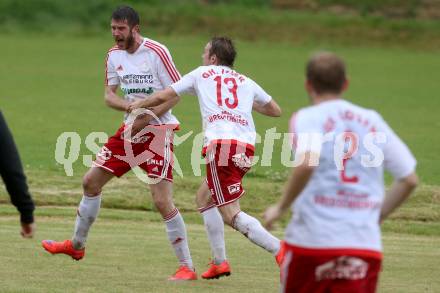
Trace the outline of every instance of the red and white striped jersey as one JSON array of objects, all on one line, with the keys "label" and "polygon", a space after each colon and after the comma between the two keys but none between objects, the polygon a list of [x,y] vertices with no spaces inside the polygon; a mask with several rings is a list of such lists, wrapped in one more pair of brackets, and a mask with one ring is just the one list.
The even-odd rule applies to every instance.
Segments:
[{"label": "red and white striped jersey", "polygon": [[[145,37],[143,42],[135,52],[131,54],[124,50],[121,50],[116,46],[110,49],[107,53],[105,83],[107,85],[119,85],[124,94],[124,98],[130,102],[140,99],[147,99],[149,95],[157,91],[162,90],[173,83],[179,80],[181,77],[174,64],[171,56],[167,48],[161,44]],[[161,122],[152,120],[151,124],[179,124],[178,120],[172,115],[171,110],[160,117]]]},{"label": "red and white striped jersey", "polygon": [[256,137],[255,129],[252,112],[254,102],[264,105],[271,101],[272,98],[257,84],[249,78],[237,72],[226,66],[220,66],[212,65],[210,66],[201,66],[182,77],[180,81],[171,85],[171,86],[178,95],[187,94],[197,95],[199,102],[202,117],[204,134],[204,147],[208,146],[212,142],[218,140],[231,140],[243,143],[253,148]]},{"label": "red and white striped jersey", "polygon": [[382,249],[379,222],[380,211],[384,197],[384,170],[389,171],[393,177],[398,179],[408,176],[415,170],[416,160],[406,146],[376,111],[363,108],[341,99],[324,102],[302,109],[292,116],[289,129],[294,135],[294,148],[298,159],[299,154],[309,151],[320,154],[319,163],[306,187],[292,205],[293,217],[286,231],[286,242],[301,247],[315,249],[354,249],[380,253]]}]

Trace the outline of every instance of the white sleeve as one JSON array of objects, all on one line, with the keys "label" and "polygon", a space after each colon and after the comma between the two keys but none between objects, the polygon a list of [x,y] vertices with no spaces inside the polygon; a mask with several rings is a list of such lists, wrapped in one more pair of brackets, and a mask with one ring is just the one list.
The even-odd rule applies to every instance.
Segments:
[{"label": "white sleeve", "polygon": [[119,78],[114,66],[110,53],[110,51],[107,55],[106,62],[105,67],[106,65],[105,74],[105,85],[118,85],[119,83]]},{"label": "white sleeve", "polygon": [[415,158],[407,146],[397,135],[382,118],[378,113],[380,120],[381,126],[377,131],[384,131],[386,138],[386,142],[383,149],[384,155],[384,168],[391,173],[394,178],[397,179],[403,178],[411,174],[415,169],[417,163]]},{"label": "white sleeve", "polygon": [[253,84],[253,85],[255,93],[254,100],[256,102],[261,105],[264,105],[268,103],[272,100],[272,97],[263,90],[257,83],[252,80],[249,81]]},{"label": "white sleeve", "polygon": [[322,126],[319,122],[319,117],[314,117],[312,111],[308,110],[308,111],[301,110],[298,112],[293,114],[290,123],[290,131],[293,136],[293,142],[294,146],[293,149],[297,155],[298,154],[309,152],[315,153],[319,154],[321,152],[323,139],[323,133]]},{"label": "white sleeve", "polygon": [[165,46],[161,46],[161,50],[158,50],[156,57],[156,63],[158,78],[162,84],[163,88],[165,88],[178,81],[182,77],[176,68],[176,67],[168,50]]},{"label": "white sleeve", "polygon": [[196,93],[195,89],[197,76],[197,70],[199,69],[196,69],[191,72],[183,76],[180,80],[176,82],[169,86],[175,91],[177,95],[181,96],[185,94],[195,95]]}]

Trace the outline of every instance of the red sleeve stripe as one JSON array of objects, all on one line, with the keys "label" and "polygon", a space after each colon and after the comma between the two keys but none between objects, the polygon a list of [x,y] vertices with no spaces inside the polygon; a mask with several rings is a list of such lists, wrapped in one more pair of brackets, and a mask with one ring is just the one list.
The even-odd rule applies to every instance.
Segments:
[{"label": "red sleeve stripe", "polygon": [[161,60],[165,66],[169,74],[173,81],[174,82],[178,81],[180,79],[180,75],[171,59],[169,55],[164,48],[159,45],[155,44],[151,42],[146,42],[145,45],[149,48],[155,51],[161,59]]},{"label": "red sleeve stripe", "polygon": [[165,66],[168,72],[168,73],[173,81],[174,82],[178,81],[180,79],[180,75],[177,71],[173,63],[170,59],[169,56],[165,50],[161,47],[152,43],[148,42],[144,45],[153,50],[158,55]]},{"label": "red sleeve stripe", "polygon": [[108,50],[108,52],[119,49],[120,48],[116,45],[112,47]]},{"label": "red sleeve stripe", "polygon": [[105,85],[108,85],[108,60],[111,52],[113,51],[120,50],[117,46],[114,46],[108,50],[107,56],[105,62]]},{"label": "red sleeve stripe", "polygon": [[161,47],[157,45],[150,42],[145,42],[145,46],[153,50],[160,58],[162,62],[165,66],[173,82],[177,82],[180,78],[180,74],[178,72],[166,51]]},{"label": "red sleeve stripe", "polygon": [[108,52],[105,62],[105,85],[108,85],[108,63],[109,55],[110,55]]}]

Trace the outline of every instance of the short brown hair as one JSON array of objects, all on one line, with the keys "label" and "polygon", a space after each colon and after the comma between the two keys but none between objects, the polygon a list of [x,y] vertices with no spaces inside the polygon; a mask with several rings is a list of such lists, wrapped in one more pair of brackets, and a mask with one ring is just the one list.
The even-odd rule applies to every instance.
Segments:
[{"label": "short brown hair", "polygon": [[232,40],[226,37],[213,37],[210,42],[211,46],[209,53],[209,56],[216,55],[216,56],[218,60],[218,65],[224,65],[229,67],[233,67],[236,55],[237,54],[233,43]]},{"label": "short brown hair", "polygon": [[343,60],[335,54],[330,52],[319,52],[311,57],[306,66],[306,76],[315,91],[319,94],[331,93],[332,94],[337,94],[341,93],[344,84],[346,80],[346,68]]},{"label": "short brown hair", "polygon": [[128,6],[119,6],[113,11],[112,15],[112,19],[118,21],[126,21],[130,28],[134,27],[135,25],[139,25],[139,16],[138,14],[132,7]]}]

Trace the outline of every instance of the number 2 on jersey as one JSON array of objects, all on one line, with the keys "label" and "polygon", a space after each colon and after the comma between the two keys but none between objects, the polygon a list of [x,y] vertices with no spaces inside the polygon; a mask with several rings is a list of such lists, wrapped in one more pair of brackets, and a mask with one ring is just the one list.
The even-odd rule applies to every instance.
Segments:
[{"label": "number 2 on jersey", "polygon": [[349,149],[342,160],[343,168],[340,172],[340,178],[343,184],[357,183],[360,181],[359,180],[358,176],[354,175],[350,177],[346,175],[346,169],[347,161],[349,161],[357,150],[358,146],[358,139],[356,135],[349,131],[347,131],[343,134],[343,138],[346,143],[349,143]]},{"label": "number 2 on jersey", "polygon": [[[237,88],[238,88],[236,80],[233,78],[225,78],[223,81],[226,86],[227,86],[229,91],[232,95],[232,104],[230,100],[230,97],[224,99],[225,103],[228,108],[233,109],[237,107],[238,105]],[[223,106],[222,90],[222,77],[217,75],[214,79],[216,82],[217,102],[219,106]],[[232,84],[232,88],[229,88],[230,84]]]}]

